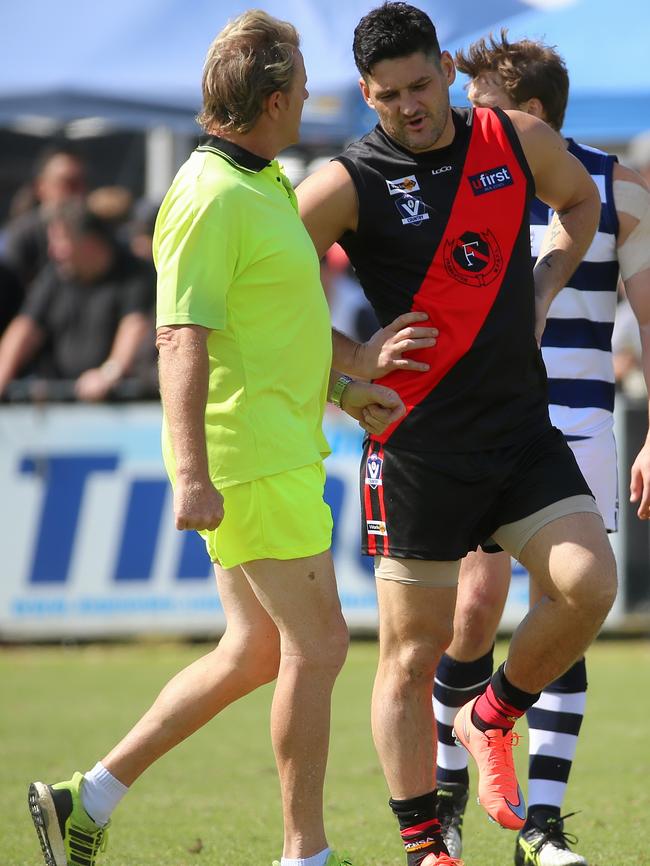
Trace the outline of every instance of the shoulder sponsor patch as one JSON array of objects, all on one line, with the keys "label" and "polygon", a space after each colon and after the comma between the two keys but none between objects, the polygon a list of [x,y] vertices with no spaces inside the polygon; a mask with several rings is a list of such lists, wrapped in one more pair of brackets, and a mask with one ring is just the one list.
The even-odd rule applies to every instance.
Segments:
[{"label": "shoulder sponsor patch", "polygon": [[419,190],[420,187],[415,175],[412,175],[392,180],[385,179],[390,194],[395,195],[406,192],[409,193]]},{"label": "shoulder sponsor patch", "polygon": [[474,195],[480,195],[498,190],[508,186],[513,185],[514,181],[507,165],[496,167],[468,177]]},{"label": "shoulder sponsor patch", "polygon": [[387,530],[385,521],[368,520],[366,521],[367,529],[367,534],[372,535],[387,536]]}]

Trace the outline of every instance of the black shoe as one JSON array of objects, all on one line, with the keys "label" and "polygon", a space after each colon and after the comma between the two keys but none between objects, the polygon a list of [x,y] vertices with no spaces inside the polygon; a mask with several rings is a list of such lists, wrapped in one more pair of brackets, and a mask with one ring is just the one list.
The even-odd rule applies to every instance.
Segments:
[{"label": "black shoe", "polygon": [[442,835],[450,856],[454,858],[460,858],[462,851],[462,827],[464,814],[468,800],[469,790],[468,786],[458,783],[437,783],[437,817],[440,822]]},{"label": "black shoe", "polygon": [[587,866],[587,860],[570,849],[569,844],[577,844],[577,837],[564,833],[564,820],[577,814],[573,812],[561,817],[542,808],[532,813],[517,836],[514,860],[515,866]]}]

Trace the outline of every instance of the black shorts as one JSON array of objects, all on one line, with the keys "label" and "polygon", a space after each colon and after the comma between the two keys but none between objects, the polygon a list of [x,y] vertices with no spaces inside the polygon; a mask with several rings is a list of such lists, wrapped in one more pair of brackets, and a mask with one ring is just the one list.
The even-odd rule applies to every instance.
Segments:
[{"label": "black shorts", "polygon": [[364,554],[442,561],[460,559],[483,544],[488,548],[493,533],[503,525],[520,520],[558,501],[577,495],[592,494],[562,433],[553,426],[519,444],[487,451],[466,453],[428,453],[394,449],[369,440],[365,443],[360,472],[362,513],[362,550]]}]

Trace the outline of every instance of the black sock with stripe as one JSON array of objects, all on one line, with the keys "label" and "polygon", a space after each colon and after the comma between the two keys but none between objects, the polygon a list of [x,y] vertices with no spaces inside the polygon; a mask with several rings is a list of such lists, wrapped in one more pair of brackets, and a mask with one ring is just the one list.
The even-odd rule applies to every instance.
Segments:
[{"label": "black sock with stripe", "polygon": [[441,834],[440,824],[436,817],[436,790],[421,796],[405,800],[390,799],[389,804],[399,823],[401,837],[407,857],[407,866],[419,866],[428,855],[432,854],[448,853]]}]

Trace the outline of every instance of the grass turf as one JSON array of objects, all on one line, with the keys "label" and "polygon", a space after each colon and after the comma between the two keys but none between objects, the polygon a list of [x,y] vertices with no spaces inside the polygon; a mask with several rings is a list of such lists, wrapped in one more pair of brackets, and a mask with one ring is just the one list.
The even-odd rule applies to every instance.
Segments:
[{"label": "grass turf", "polygon": [[[35,866],[43,861],[26,805],[27,783],[36,779],[51,782],[71,777],[73,769],[88,770],[129,727],[171,675],[208,649],[202,646],[164,644],[49,648],[3,649],[0,653],[1,708],[0,717],[0,855],[1,866]],[[266,866],[282,852],[279,795],[268,730],[271,687],[267,687],[237,703],[150,769],[139,781],[115,815],[108,849],[99,862],[110,866]],[[564,811],[583,810],[566,826],[580,837],[579,851],[588,857],[591,866],[648,866],[650,862],[650,802],[648,733],[648,671],[650,667],[650,642],[599,642],[590,651],[588,708]],[[404,863],[395,823],[387,807],[387,793],[370,736],[369,703],[377,652],[375,642],[354,643],[334,695],[331,756],[326,791],[327,826],[332,845],[351,854],[355,866],[400,866]],[[465,859],[468,866],[497,866],[511,864],[515,835],[491,824],[471,798],[465,822]],[[521,778],[525,778],[526,751],[525,736],[516,754]],[[503,646],[497,647],[496,659],[505,655]]]}]

